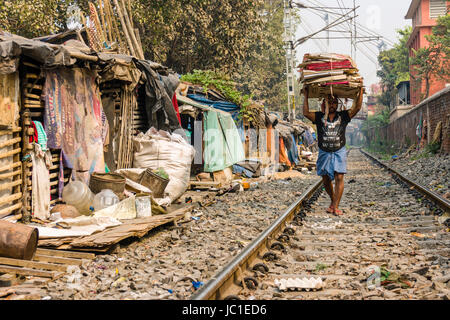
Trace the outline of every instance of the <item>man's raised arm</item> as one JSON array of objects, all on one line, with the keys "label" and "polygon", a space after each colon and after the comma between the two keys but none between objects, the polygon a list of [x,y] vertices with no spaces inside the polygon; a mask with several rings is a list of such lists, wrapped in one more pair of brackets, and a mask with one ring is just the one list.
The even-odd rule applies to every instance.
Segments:
[{"label": "man's raised arm", "polygon": [[352,107],[349,111],[349,114],[350,118],[353,118],[360,110],[362,106],[363,96],[363,89],[362,87],[359,93],[358,93],[357,97],[354,101]]},{"label": "man's raised arm", "polygon": [[303,91],[304,98],[303,111],[303,115],[307,118],[314,123],[315,121],[315,113],[309,111],[308,92],[309,91],[305,89],[307,88],[303,88],[302,93]]}]

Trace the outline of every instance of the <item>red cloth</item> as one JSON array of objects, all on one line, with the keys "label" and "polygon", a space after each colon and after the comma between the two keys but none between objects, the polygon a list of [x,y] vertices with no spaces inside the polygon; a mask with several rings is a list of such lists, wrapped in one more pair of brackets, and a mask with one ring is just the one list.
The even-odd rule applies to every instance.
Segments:
[{"label": "red cloth", "polygon": [[347,81],[342,81],[340,82],[333,82],[325,83],[325,85],[336,85],[345,84],[349,84],[349,82]]},{"label": "red cloth", "polygon": [[181,120],[179,112],[179,108],[176,96],[176,93],[174,93],[174,95],[172,99],[172,103],[177,114],[178,121],[179,121],[181,127]]},{"label": "red cloth", "polygon": [[313,63],[306,66],[306,70],[320,71],[327,70],[342,69],[353,68],[352,63],[348,60],[344,60],[342,61],[338,61],[331,63],[332,62],[317,63]]},{"label": "red cloth", "polygon": [[29,136],[29,143],[35,142],[38,143],[38,134],[35,123],[34,124],[34,120],[33,122],[32,120],[30,128],[31,126],[34,130],[34,132],[32,136]]}]

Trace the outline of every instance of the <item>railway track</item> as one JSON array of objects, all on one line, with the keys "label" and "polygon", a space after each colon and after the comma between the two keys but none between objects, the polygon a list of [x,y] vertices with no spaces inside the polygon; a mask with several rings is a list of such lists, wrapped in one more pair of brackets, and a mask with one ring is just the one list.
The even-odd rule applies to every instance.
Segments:
[{"label": "railway track", "polygon": [[[329,200],[319,179],[292,204],[264,231],[237,256],[192,296],[192,300],[247,299],[441,299],[450,299],[449,272],[450,233],[439,216],[450,209],[448,201],[407,179],[368,154],[354,150],[349,154],[349,165],[344,194],[340,203],[345,215],[338,217],[325,213]],[[276,282],[291,278],[319,278],[323,281],[322,288],[311,290],[280,290]]]}]

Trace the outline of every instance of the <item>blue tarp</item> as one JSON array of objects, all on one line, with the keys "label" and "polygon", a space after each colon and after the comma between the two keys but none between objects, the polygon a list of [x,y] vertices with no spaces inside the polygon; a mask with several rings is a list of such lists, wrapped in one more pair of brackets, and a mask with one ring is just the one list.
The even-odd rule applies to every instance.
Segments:
[{"label": "blue tarp", "polygon": [[288,149],[287,150],[288,157],[290,162],[299,165],[300,163],[298,155],[298,151],[297,146],[294,135],[292,134],[291,133],[291,138],[292,142],[291,143],[291,147]]},{"label": "blue tarp", "polygon": [[315,141],[314,137],[309,130],[307,130],[302,134],[302,138],[303,136],[305,143],[306,141],[305,145],[308,146],[310,146],[315,143],[313,142]]},{"label": "blue tarp", "polygon": [[207,99],[205,96],[197,94],[188,94],[187,97],[193,100],[204,104],[214,108],[217,109],[230,113],[235,121],[238,120],[239,110],[240,112],[240,107],[233,103],[225,101],[215,101]]}]

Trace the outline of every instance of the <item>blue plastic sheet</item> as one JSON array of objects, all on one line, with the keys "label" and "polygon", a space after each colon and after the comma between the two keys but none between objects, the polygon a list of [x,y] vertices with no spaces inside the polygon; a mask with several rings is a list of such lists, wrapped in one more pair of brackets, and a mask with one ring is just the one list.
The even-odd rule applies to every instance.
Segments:
[{"label": "blue plastic sheet", "polygon": [[292,141],[291,146],[287,151],[288,156],[289,160],[291,163],[295,163],[297,165],[301,164],[300,163],[298,155],[298,151],[296,141],[295,143],[295,138],[293,134],[292,133],[290,137]]},{"label": "blue plastic sheet", "polygon": [[226,101],[214,101],[206,98],[205,96],[197,94],[188,94],[187,97],[193,100],[204,104],[214,108],[220,110],[230,113],[233,119],[236,121],[238,120],[239,110],[240,112],[240,107],[237,105],[233,103]]}]

